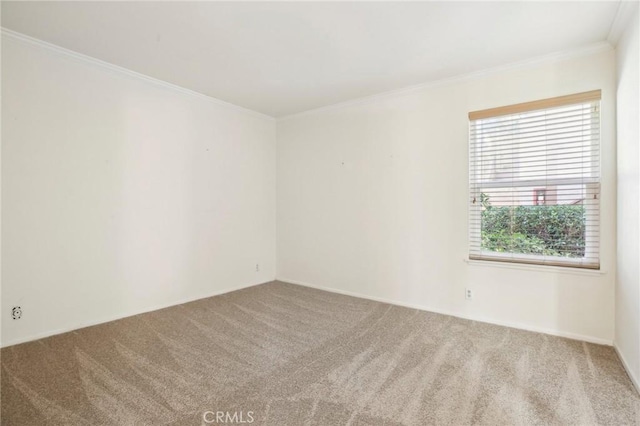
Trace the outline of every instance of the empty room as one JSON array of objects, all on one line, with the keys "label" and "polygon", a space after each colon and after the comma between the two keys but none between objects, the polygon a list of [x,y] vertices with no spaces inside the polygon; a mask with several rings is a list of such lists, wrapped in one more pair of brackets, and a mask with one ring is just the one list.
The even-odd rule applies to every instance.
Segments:
[{"label": "empty room", "polygon": [[640,9],[638,1],[393,2],[1,1],[1,143],[0,424],[9,425],[475,425],[640,425]]}]

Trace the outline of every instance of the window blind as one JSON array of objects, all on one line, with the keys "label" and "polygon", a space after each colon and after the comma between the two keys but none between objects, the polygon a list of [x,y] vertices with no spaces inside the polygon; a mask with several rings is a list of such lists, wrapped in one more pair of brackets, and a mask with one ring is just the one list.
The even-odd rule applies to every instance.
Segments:
[{"label": "window blind", "polygon": [[600,269],[600,107],[601,91],[589,92],[470,113],[470,161],[469,257],[473,259]]}]

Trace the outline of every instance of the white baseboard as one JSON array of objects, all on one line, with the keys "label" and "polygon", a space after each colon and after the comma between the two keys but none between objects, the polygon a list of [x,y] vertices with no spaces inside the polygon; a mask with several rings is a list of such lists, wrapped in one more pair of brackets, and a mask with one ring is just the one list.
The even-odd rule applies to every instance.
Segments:
[{"label": "white baseboard", "polygon": [[629,377],[635,388],[640,395],[640,381],[634,374],[627,361],[620,351],[614,341],[613,347]]},{"label": "white baseboard", "polygon": [[489,318],[470,315],[463,313],[445,310],[428,306],[372,296],[367,295],[309,283],[297,280],[290,279],[283,277],[278,277],[275,281],[280,281],[335,293],[380,302],[400,306],[441,314],[469,320],[497,325],[545,334],[598,344],[602,345],[613,346],[613,341],[596,337],[541,327],[533,326],[527,324],[497,320]]},{"label": "white baseboard", "polygon": [[53,336],[80,329],[113,321],[163,309],[203,299],[228,293],[263,284],[273,281],[273,280],[268,281],[231,287],[200,296],[178,300],[178,301],[146,308],[142,310],[131,313],[119,314],[97,320],[89,321],[77,324],[73,326],[42,332],[14,339],[4,342],[0,346],[3,348],[44,338]]},{"label": "white baseboard", "polygon": [[[613,346],[616,350],[635,386],[639,389],[638,380],[631,374],[627,364],[612,341],[595,337],[566,332],[558,330],[532,326],[525,324],[501,321],[488,318],[474,316],[427,306],[419,304],[413,304],[391,299],[381,298],[314,284],[286,278],[277,278],[275,280],[335,293],[415,309],[446,315],[469,320],[536,332],[604,345]],[[14,339],[2,343],[1,347],[6,347],[72,331],[117,320],[182,304],[239,290],[263,284],[271,281],[253,283],[224,289],[209,294],[181,300],[172,303],[155,306],[133,313],[112,316],[98,320],[81,323],[74,326],[48,331]]]}]

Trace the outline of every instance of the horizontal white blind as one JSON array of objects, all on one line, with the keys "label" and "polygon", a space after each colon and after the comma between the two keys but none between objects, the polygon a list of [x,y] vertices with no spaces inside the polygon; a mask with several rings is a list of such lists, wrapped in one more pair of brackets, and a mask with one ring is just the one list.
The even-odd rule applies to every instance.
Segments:
[{"label": "horizontal white blind", "polygon": [[600,91],[555,99],[532,102],[529,111],[526,104],[470,113],[470,221],[469,225],[470,258],[477,259],[599,269],[600,217]]}]

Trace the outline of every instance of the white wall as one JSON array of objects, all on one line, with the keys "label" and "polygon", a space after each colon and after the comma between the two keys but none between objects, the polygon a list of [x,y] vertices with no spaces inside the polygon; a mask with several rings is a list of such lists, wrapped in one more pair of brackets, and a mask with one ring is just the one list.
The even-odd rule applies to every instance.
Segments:
[{"label": "white wall", "polygon": [[[7,345],[192,299],[201,298],[235,288],[272,280],[275,276],[275,120],[164,86],[5,36],[2,42],[2,228],[2,345]],[[9,319],[11,306],[21,305],[23,318],[15,322]]]},{"label": "white wall", "polygon": [[[611,49],[581,56],[420,88],[278,120],[277,213],[277,277],[281,279],[376,298],[466,317],[560,334],[610,344],[614,334],[615,233],[615,55]],[[488,108],[585,91],[602,88],[602,273],[539,268],[494,267],[466,263],[468,198],[468,112]],[[475,292],[474,300],[465,301],[464,290],[468,287]]]},{"label": "white wall", "polygon": [[[276,275],[276,131],[273,119],[166,88],[86,61],[3,37],[2,50],[2,222],[2,345],[6,345],[274,279],[297,282],[483,320],[608,343],[614,339],[615,227],[615,53],[608,51],[417,89],[279,120],[277,150],[278,262]],[[484,266],[467,263],[467,111],[596,89],[603,89],[602,274],[552,269]],[[18,322],[6,319],[15,304],[22,306],[25,315]],[[616,342],[622,342],[620,324],[629,321],[619,315]],[[464,301],[464,288],[474,289],[474,300]]]},{"label": "white wall", "polygon": [[617,182],[618,215],[617,250],[618,255],[617,270],[615,334],[615,344],[631,375],[640,389],[640,252],[639,248],[640,234],[640,211],[639,207],[640,189],[640,134],[639,130],[640,116],[639,99],[640,95],[639,76],[640,72],[639,65],[639,36],[638,9],[637,6],[634,15],[617,46],[617,73],[618,77],[617,96]]}]

